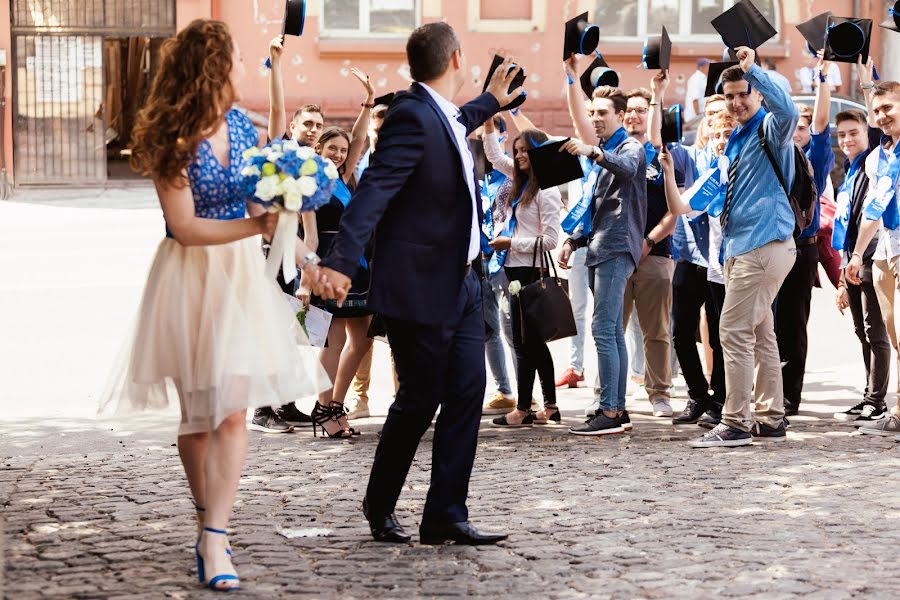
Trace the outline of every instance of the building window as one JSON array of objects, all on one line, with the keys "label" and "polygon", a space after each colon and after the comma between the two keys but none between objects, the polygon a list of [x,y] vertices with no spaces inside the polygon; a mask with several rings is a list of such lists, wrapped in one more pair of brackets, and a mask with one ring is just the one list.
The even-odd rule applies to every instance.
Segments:
[{"label": "building window", "polygon": [[[602,36],[617,38],[643,38],[649,35],[658,35],[664,25],[673,38],[691,36],[692,41],[715,41],[720,38],[710,23],[712,19],[732,6],[735,0],[588,0],[594,10],[593,22],[601,26]],[[766,18],[777,30],[779,22],[775,0],[754,0],[754,4]]]},{"label": "building window", "polygon": [[373,37],[405,37],[417,27],[420,21],[420,0],[323,0],[322,19],[322,35],[336,37],[365,35]]}]

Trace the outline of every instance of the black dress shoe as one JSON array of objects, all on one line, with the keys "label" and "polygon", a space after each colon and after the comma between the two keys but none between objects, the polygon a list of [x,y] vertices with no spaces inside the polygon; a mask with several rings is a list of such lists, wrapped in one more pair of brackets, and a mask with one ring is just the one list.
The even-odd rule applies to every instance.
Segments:
[{"label": "black dress shoe", "polygon": [[489,545],[507,539],[508,534],[482,533],[468,521],[454,523],[439,523],[427,524],[423,523],[420,527],[420,540],[422,544],[431,545],[438,545],[450,542],[465,545]]},{"label": "black dress shoe", "polygon": [[411,537],[398,522],[394,513],[380,516],[370,514],[367,502],[364,498],[362,508],[363,512],[369,524],[372,535],[375,541],[379,542],[394,543],[407,543],[411,541]]},{"label": "black dress shoe", "polygon": [[672,420],[673,425],[678,425],[695,424],[703,414],[708,403],[708,399],[699,399],[689,398],[686,406],[683,412]]},{"label": "black dress shoe", "polygon": [[799,402],[795,403],[790,401],[785,401],[784,406],[785,416],[795,416],[799,414]]}]

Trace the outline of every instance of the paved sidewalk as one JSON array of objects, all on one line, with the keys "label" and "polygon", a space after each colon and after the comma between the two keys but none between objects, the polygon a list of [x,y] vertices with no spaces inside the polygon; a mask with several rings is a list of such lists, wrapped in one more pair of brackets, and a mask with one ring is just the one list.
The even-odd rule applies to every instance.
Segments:
[{"label": "paved sidewalk", "polygon": [[[863,437],[829,418],[838,405],[815,404],[793,421],[789,443],[730,450],[689,450],[682,441],[701,431],[696,427],[676,428],[650,415],[646,401],[636,401],[634,434],[600,439],[575,438],[559,428],[510,431],[483,427],[470,501],[473,520],[486,528],[512,532],[510,540],[496,547],[469,548],[380,545],[371,541],[359,508],[377,438],[378,418],[366,421],[364,436],[349,443],[312,438],[308,430],[281,436],[252,434],[250,455],[230,536],[247,598],[379,598],[469,596],[576,598],[707,598],[716,596],[750,598],[896,598],[898,513],[896,483],[900,452],[892,438]],[[6,521],[6,598],[207,598],[196,582],[192,551],[195,534],[192,509],[174,446],[95,433],[100,451],[54,453],[52,435],[3,462],[0,478],[0,518]],[[413,467],[398,510],[401,520],[414,532],[426,492],[431,445],[429,432]],[[328,529],[328,537],[286,539],[279,530]],[[587,390],[563,392],[562,405],[584,402]],[[9,436],[1,437],[4,449],[16,447]],[[565,420],[579,422],[572,410]]]}]

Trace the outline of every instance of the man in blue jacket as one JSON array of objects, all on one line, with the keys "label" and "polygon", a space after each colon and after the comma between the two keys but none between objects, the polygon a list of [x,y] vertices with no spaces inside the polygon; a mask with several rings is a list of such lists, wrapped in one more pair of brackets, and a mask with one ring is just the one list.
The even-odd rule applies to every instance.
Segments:
[{"label": "man in blue jacket", "polygon": [[329,254],[323,259],[316,294],[343,302],[368,240],[376,234],[368,308],[383,315],[399,381],[399,389],[389,412],[376,453],[362,509],[376,541],[405,543],[410,539],[392,514],[421,438],[441,406],[434,433],[431,483],[420,527],[421,543],[491,544],[507,536],[481,533],[469,523],[466,504],[469,480],[474,460],[486,380],[484,354],[485,344],[481,285],[479,281],[481,204],[476,185],[474,160],[465,138],[521,92],[507,92],[517,70],[508,60],[496,70],[486,93],[458,109],[451,101],[466,83],[466,61],[455,33],[447,23],[435,22],[417,28],[407,42],[407,57],[414,82],[408,91],[397,94],[386,115],[371,164],[343,216]]}]

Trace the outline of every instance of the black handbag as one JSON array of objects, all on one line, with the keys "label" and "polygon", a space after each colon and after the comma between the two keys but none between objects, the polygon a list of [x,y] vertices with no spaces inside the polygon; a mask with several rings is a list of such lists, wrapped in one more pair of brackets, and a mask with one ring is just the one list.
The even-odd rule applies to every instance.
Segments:
[{"label": "black handbag", "polygon": [[[543,241],[541,236],[535,244],[532,267],[537,268],[538,245],[540,248],[540,277],[538,281],[522,287],[519,293],[519,303],[523,340],[526,331],[537,333],[545,343],[577,335],[576,324],[569,297],[559,277],[549,252],[543,251]],[[550,275],[549,268],[553,269],[553,276]]]}]

